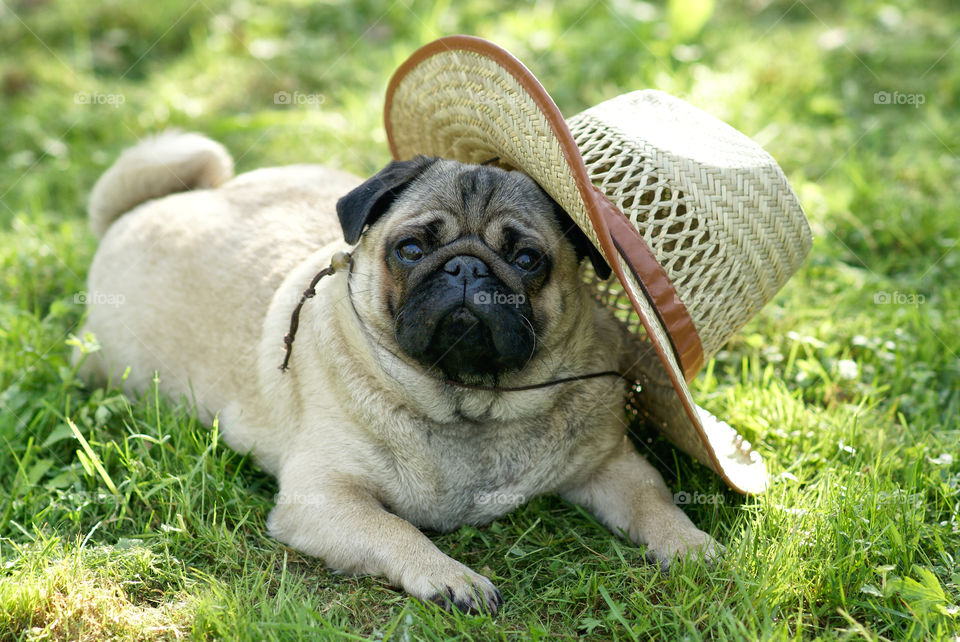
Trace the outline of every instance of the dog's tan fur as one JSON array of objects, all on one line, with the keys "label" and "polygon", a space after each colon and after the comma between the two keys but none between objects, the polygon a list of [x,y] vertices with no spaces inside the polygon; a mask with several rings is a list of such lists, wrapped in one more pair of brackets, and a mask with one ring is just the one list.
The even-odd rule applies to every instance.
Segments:
[{"label": "dog's tan fur", "polygon": [[[304,305],[288,373],[278,370],[291,312],[311,278],[345,248],[334,211],[335,201],[362,181],[344,172],[304,165],[257,170],[230,180],[229,155],[217,144],[196,135],[168,134],[130,149],[98,184],[94,223],[103,237],[89,274],[89,291],[126,297],[120,307],[92,306],[86,325],[103,346],[82,364],[86,374],[101,381],[130,367],[126,389],[143,391],[158,370],[163,393],[194,398],[206,421],[218,413],[224,438],[233,449],[253,453],[260,464],[279,479],[280,495],[268,523],[273,536],[344,571],[382,575],[417,597],[473,608],[497,609],[501,596],[490,581],[441,552],[417,527],[447,530],[464,523],[483,524],[534,496],[555,491],[589,509],[611,528],[622,531],[664,563],[679,554],[714,555],[716,544],[673,504],[662,478],[626,441],[623,422],[623,384],[607,378],[522,392],[471,391],[448,387],[399,354],[384,301],[392,286],[383,264],[384,236],[410,218],[438,186],[418,185],[367,231],[354,251],[351,276],[342,271],[319,282],[316,297]],[[547,228],[539,233],[554,234],[553,280],[535,300],[549,322],[532,363],[499,383],[516,387],[565,375],[617,369],[625,335],[606,310],[597,306],[580,283],[573,249]],[[176,186],[189,187],[206,183],[220,186],[157,197]],[[123,209],[153,197],[116,219]]]}]

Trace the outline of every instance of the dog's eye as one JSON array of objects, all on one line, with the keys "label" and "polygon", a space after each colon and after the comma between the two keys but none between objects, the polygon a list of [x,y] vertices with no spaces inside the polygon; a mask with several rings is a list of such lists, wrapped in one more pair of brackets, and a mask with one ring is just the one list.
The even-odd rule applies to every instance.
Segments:
[{"label": "dog's eye", "polygon": [[522,270],[527,271],[533,271],[539,267],[541,257],[540,253],[532,249],[523,249],[514,257],[513,264]]},{"label": "dog's eye", "polygon": [[408,262],[416,262],[423,258],[425,252],[419,242],[413,239],[406,239],[398,244],[396,251],[397,256],[402,260]]}]

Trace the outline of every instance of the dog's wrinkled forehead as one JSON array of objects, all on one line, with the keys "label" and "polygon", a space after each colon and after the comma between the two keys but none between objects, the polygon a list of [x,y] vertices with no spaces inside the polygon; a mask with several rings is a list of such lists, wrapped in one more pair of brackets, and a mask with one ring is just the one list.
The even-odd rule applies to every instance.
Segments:
[{"label": "dog's wrinkled forehead", "polygon": [[400,217],[399,225],[434,225],[439,238],[445,241],[468,235],[484,237],[496,231],[506,223],[539,233],[543,238],[552,240],[561,234],[554,217],[552,203],[543,191],[531,178],[520,172],[485,166],[463,165],[454,161],[442,160],[426,171],[402,194],[395,204],[393,214]]}]

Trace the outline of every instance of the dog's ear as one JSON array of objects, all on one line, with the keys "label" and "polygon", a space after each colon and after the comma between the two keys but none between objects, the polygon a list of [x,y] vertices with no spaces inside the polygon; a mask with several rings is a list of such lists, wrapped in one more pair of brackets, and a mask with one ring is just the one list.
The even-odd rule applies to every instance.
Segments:
[{"label": "dog's ear", "polygon": [[405,188],[417,177],[436,162],[438,158],[419,155],[412,159],[404,161],[391,161],[381,171],[341,198],[337,203],[336,208],[345,241],[352,245],[358,241],[365,227],[374,223],[381,217]]},{"label": "dog's ear", "polygon": [[576,252],[579,261],[588,256],[598,278],[605,279],[611,275],[611,269],[600,252],[588,238],[582,230],[562,207],[548,194],[544,191],[553,206],[555,216],[564,237],[572,243]]}]

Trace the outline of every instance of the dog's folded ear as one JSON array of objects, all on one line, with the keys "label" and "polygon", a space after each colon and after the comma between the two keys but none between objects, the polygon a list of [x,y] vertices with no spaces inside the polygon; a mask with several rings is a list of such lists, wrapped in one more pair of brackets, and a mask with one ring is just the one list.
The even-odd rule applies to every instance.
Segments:
[{"label": "dog's folded ear", "polygon": [[419,155],[412,159],[403,161],[391,161],[381,171],[341,198],[337,203],[336,208],[345,241],[352,245],[358,242],[364,229],[377,221],[389,208],[402,191],[415,179],[436,162],[438,158]]},{"label": "dog's folded ear", "polygon": [[600,252],[588,238],[582,230],[562,207],[548,194],[544,191],[553,205],[554,213],[564,237],[568,239],[573,245],[579,261],[588,256],[598,278],[605,279],[611,275],[611,269]]}]

